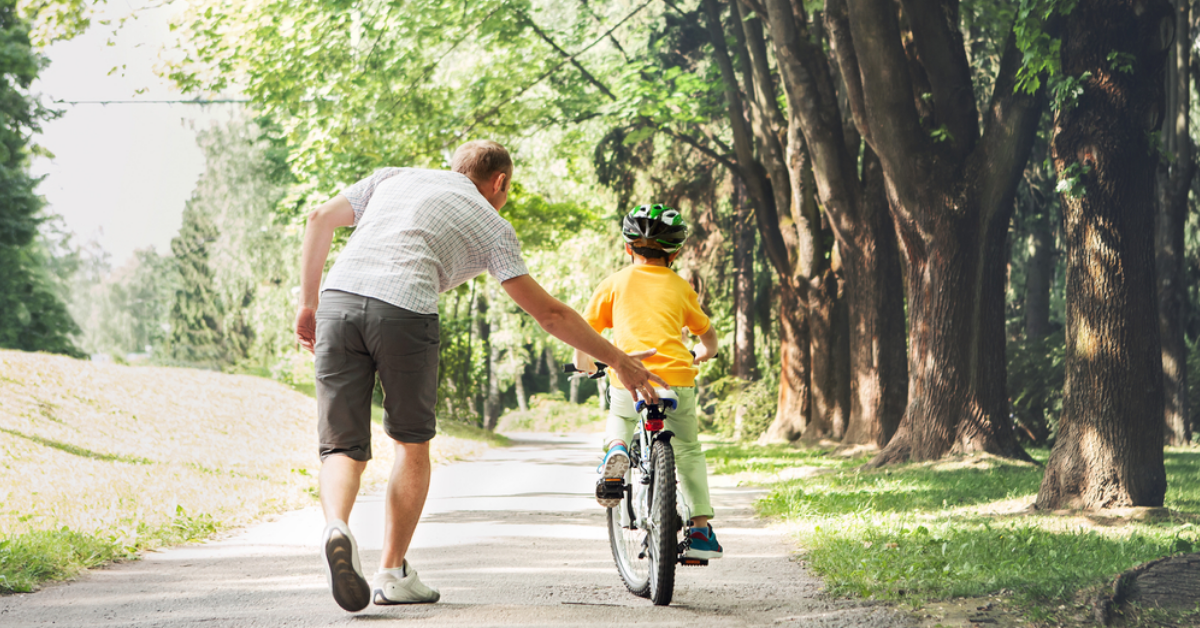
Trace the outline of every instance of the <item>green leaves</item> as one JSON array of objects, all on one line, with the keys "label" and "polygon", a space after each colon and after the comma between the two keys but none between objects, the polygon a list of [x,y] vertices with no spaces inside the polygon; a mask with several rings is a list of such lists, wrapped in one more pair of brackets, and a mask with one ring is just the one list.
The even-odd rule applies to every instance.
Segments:
[{"label": "green leaves", "polygon": [[1054,191],[1072,198],[1082,198],[1086,193],[1086,188],[1083,182],[1083,177],[1091,171],[1091,167],[1082,164],[1075,162],[1068,165],[1060,174]]}]

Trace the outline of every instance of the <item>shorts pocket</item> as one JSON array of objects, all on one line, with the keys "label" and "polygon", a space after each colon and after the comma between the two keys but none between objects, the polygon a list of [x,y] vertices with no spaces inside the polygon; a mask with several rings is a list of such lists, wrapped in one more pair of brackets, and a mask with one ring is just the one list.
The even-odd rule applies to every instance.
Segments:
[{"label": "shorts pocket", "polygon": [[435,319],[423,318],[406,318],[402,319],[380,319],[380,355],[390,368],[402,372],[412,372],[436,368],[440,344],[438,323]]},{"label": "shorts pocket", "polygon": [[345,328],[346,322],[343,315],[337,314],[323,314],[318,312],[316,319],[316,342],[314,350],[316,374],[318,378],[340,372],[344,367],[346,360]]}]

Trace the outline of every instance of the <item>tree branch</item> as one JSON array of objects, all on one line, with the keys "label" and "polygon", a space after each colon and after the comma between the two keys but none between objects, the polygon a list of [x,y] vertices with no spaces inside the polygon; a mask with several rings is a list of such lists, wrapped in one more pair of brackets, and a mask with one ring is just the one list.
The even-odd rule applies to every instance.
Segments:
[{"label": "tree branch", "polygon": [[958,0],[902,0],[908,18],[907,22],[912,31],[918,59],[930,83],[935,117],[934,125],[944,125],[953,137],[952,147],[955,154],[963,157],[972,150],[979,136],[978,117],[970,71],[959,23]]},{"label": "tree branch", "polygon": [[573,65],[587,80],[593,84],[612,100],[617,100],[616,96],[601,82],[585,68],[576,58],[577,55],[572,55],[568,53],[560,47],[523,11],[518,10],[517,13],[530,27],[540,38],[548,44],[565,59]]},{"label": "tree branch", "polygon": [[793,11],[790,0],[767,0],[767,9],[779,67],[787,90],[791,125],[802,130],[819,195],[831,219],[844,222],[855,207],[857,181],[855,163],[847,149],[842,129],[840,110],[828,65],[824,53],[803,34]]},{"label": "tree branch", "polygon": [[755,202],[757,218],[767,255],[773,266],[784,281],[792,282],[792,269],[789,261],[788,252],[778,225],[779,216],[770,182],[767,178],[762,165],[754,156],[750,132],[747,126],[745,108],[738,87],[738,81],[725,42],[725,29],[721,20],[721,12],[716,0],[701,0],[715,57],[724,82],[730,122],[733,131],[735,152],[744,174],[743,180]]},{"label": "tree branch", "polygon": [[[974,167],[989,172],[994,176],[986,176],[981,199],[1009,199],[1022,173],[1036,135],[1036,127],[1045,103],[1045,80],[1035,95],[1015,91],[1016,74],[1022,63],[1022,56],[1016,45],[1016,35],[1010,31],[1004,49],[990,104],[984,115],[984,132],[977,151],[969,157]],[[985,207],[985,212],[993,209]]]},{"label": "tree branch", "polygon": [[521,88],[517,93],[509,97],[503,102],[497,104],[482,115],[476,117],[463,131],[464,135],[469,133],[479,122],[494,115],[506,104],[519,97],[556,72],[565,64],[586,52],[609,36],[613,32],[652,2],[654,0],[646,0],[628,14],[620,21],[599,37],[580,50],[570,55],[557,65],[545,72],[530,83]]},{"label": "tree branch", "polygon": [[863,133],[878,157],[889,180],[906,200],[916,197],[924,177],[913,175],[913,156],[926,153],[930,143],[919,123],[907,58],[901,42],[899,25],[893,0],[847,0],[851,32],[862,78],[864,110],[869,133]]}]

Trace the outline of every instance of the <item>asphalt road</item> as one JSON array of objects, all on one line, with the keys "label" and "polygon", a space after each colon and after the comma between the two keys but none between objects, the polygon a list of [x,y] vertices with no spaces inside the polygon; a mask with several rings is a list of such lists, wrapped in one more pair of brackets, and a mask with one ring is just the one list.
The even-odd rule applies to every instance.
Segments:
[{"label": "asphalt road", "polygon": [[[750,505],[760,493],[755,489],[729,486],[714,478],[713,501],[718,511],[714,523],[726,556],[707,567],[679,567],[673,604],[662,608],[627,593],[612,562],[601,509],[590,496],[598,450],[590,436],[519,435],[512,447],[489,450],[482,458],[436,468],[426,510],[408,557],[425,582],[441,590],[441,601],[433,605],[372,607],[354,615],[340,610],[326,588],[317,544],[323,525],[318,509],[301,510],[212,542],[147,554],[143,559],[91,571],[75,581],[50,587],[33,594],[0,597],[0,626],[11,628],[54,626],[83,627],[295,627],[352,625],[612,627],[629,625],[664,627],[894,627],[915,625],[906,617],[885,606],[826,598],[819,581],[793,559],[793,543],[753,515]],[[361,497],[350,524],[357,537],[368,578],[378,564],[382,518],[380,495]]]}]

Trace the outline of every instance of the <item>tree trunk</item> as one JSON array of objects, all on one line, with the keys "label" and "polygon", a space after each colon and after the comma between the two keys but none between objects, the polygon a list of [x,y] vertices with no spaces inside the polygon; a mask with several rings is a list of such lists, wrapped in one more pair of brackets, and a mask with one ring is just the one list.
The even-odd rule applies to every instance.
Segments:
[{"label": "tree trunk", "polygon": [[489,341],[487,350],[488,356],[488,381],[487,392],[484,404],[484,428],[490,431],[495,431],[502,409],[500,397],[501,393],[498,372],[498,363],[500,356],[500,350]]},{"label": "tree trunk", "polygon": [[1027,340],[1037,340],[1050,333],[1050,294],[1053,281],[1054,259],[1054,238],[1050,223],[1048,205],[1040,205],[1032,209],[1036,214],[1030,224],[1028,239],[1030,253],[1026,267],[1026,280],[1024,300],[1025,320],[1025,336]]},{"label": "tree trunk", "polygon": [[941,244],[929,251],[910,241],[908,250],[908,309],[912,322],[910,334],[908,407],[891,441],[871,464],[875,466],[903,461],[937,459],[949,453],[987,452],[1008,457],[1025,456],[1016,441],[1008,411],[1005,382],[1003,308],[1004,278],[1002,253],[1006,229],[986,229],[974,222],[982,212],[962,212],[957,219],[947,207],[930,238]]},{"label": "tree trunk", "polygon": [[888,208],[878,161],[869,150],[864,157],[865,189],[859,228],[845,231],[839,241],[849,319],[849,349],[851,365],[849,422],[843,440],[843,444],[873,444],[882,449],[893,436],[905,411],[908,391],[907,339],[903,280],[895,230]]},{"label": "tree trunk", "polygon": [[579,404],[579,386],[580,380],[577,378],[573,378],[569,380],[569,389],[568,399],[571,404]]},{"label": "tree trunk", "polygon": [[1161,131],[1164,159],[1160,160],[1158,171],[1157,219],[1155,241],[1159,307],[1159,323],[1162,345],[1164,400],[1165,445],[1184,445],[1191,441],[1187,387],[1187,347],[1183,330],[1187,303],[1187,289],[1184,271],[1185,251],[1185,227],[1188,205],[1188,192],[1194,173],[1194,161],[1189,131],[1190,95],[1189,80],[1190,54],[1190,0],[1175,0],[1175,40],[1170,53],[1166,75],[1166,112]]},{"label": "tree trunk", "polygon": [[826,269],[823,275],[814,281],[809,291],[808,310],[809,315],[811,398],[810,421],[802,436],[805,441],[815,442],[832,437],[834,423],[845,423],[844,407],[839,404],[837,384],[835,311],[837,306],[837,280],[832,270]]},{"label": "tree trunk", "polygon": [[[1148,135],[1159,127],[1163,105],[1163,70],[1173,30],[1170,4],[1165,0],[1099,0],[1077,5],[1067,17],[1062,48],[1062,70],[1069,77],[1091,72],[1074,107],[1058,112],[1051,152],[1060,180],[1076,180],[1085,193],[1063,196],[1067,269],[1067,339],[1064,407],[1056,439],[1034,507],[1040,509],[1162,506],[1166,487],[1163,453],[1163,382],[1155,287],[1154,248],[1155,167]],[[1116,70],[1106,57],[1114,50],[1130,55],[1130,72]]]},{"label": "tree trunk", "polygon": [[758,378],[755,350],[754,320],[755,290],[754,260],[755,226],[752,207],[743,190],[743,184],[736,182],[733,198],[736,209],[734,219],[734,253],[735,273],[734,286],[735,320],[734,376],[748,383]]},{"label": "tree trunk", "polygon": [[789,442],[800,438],[808,424],[810,413],[809,369],[810,365],[808,352],[810,332],[807,315],[803,308],[805,301],[797,288],[786,283],[781,283],[779,292],[780,348],[780,362],[781,366],[777,414],[775,419],[761,440],[765,442]]},{"label": "tree trunk", "polygon": [[528,402],[528,397],[524,385],[524,377],[525,365],[523,364],[519,367],[514,379],[514,383],[518,406],[521,411],[526,411],[529,409]]},{"label": "tree trunk", "polygon": [[849,336],[849,307],[845,292],[845,280],[839,279],[839,291],[834,313],[834,333],[835,337],[834,364],[838,410],[833,416],[831,437],[836,440],[842,440],[848,427],[851,403],[851,366]]}]

